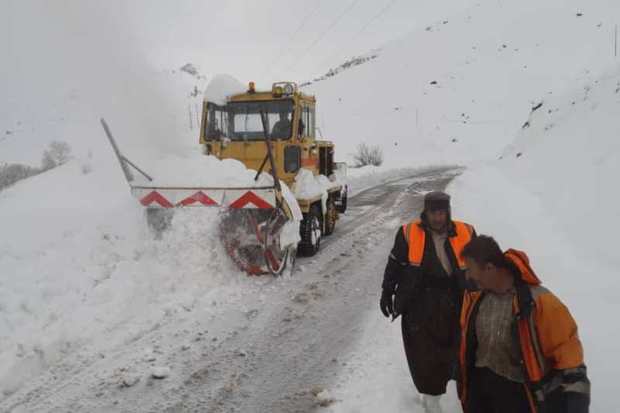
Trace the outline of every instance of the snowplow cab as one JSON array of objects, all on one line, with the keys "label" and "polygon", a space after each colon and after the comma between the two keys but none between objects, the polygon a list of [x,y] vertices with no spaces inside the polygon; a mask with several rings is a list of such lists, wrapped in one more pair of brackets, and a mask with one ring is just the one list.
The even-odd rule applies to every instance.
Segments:
[{"label": "snowplow cab", "polygon": [[[274,83],[270,91],[257,91],[251,81],[246,93],[230,96],[225,105],[219,105],[213,102],[204,101],[200,134],[200,143],[204,145],[206,154],[215,156],[220,159],[235,159],[241,162],[249,169],[259,170],[267,155],[264,129],[270,133],[271,144],[278,178],[292,186],[301,168],[306,169],[317,175],[332,176],[335,168],[334,159],[334,143],[323,140],[317,140],[316,117],[316,97],[301,93],[295,83],[289,82]],[[302,212],[308,212],[312,200],[299,199]],[[260,112],[266,113],[267,125],[263,126]],[[265,173],[271,169],[268,162],[264,167]],[[338,191],[342,188],[334,188],[334,192]]]},{"label": "snowplow cab", "polygon": [[[306,95],[298,91],[297,85],[291,82],[274,83],[271,90],[258,92],[251,83],[246,93],[230,96],[225,105],[204,101],[203,108],[200,143],[204,145],[206,153],[222,159],[235,159],[245,164],[246,168],[258,170],[266,156],[265,136],[261,118],[261,111],[266,113],[267,124],[266,128],[270,134],[278,177],[291,187],[295,177],[301,168],[309,169],[315,174],[321,174],[329,177],[333,172],[334,145],[327,141],[316,141],[316,101],[314,96]],[[266,165],[265,171],[269,171],[270,166]]]},{"label": "snowplow cab", "polygon": [[200,140],[206,154],[222,159],[236,159],[250,169],[271,172],[270,162],[266,162],[268,155],[266,140],[270,141],[276,176],[294,190],[296,181],[310,173],[325,184],[327,196],[306,191],[296,191],[295,197],[304,216],[300,230],[302,239],[299,250],[306,255],[313,255],[318,249],[320,237],[333,232],[339,212],[343,212],[346,207],[346,188],[335,180],[334,145],[331,141],[317,139],[316,116],[316,98],[301,92],[294,82],[275,82],[268,91],[257,91],[252,81],[246,92],[230,96],[222,103],[203,101]]}]

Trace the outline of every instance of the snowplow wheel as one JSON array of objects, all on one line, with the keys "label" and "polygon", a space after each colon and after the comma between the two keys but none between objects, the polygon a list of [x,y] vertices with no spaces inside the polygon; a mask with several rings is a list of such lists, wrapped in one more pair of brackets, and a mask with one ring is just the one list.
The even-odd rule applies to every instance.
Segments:
[{"label": "snowplow wheel", "polygon": [[345,190],[343,194],[341,194],[341,198],[338,206],[337,207],[338,212],[344,214],[346,211],[347,207],[348,195],[348,191]]},{"label": "snowplow wheel", "polygon": [[309,213],[305,214],[303,219],[300,224],[300,229],[301,241],[299,244],[299,251],[302,256],[314,256],[319,250],[322,233],[321,226],[321,213],[318,205],[313,205],[310,209]]},{"label": "snowplow wheel", "polygon": [[281,209],[276,209],[271,217],[263,227],[264,253],[264,257],[266,269],[274,276],[280,276],[287,270],[292,271],[295,259],[296,251],[295,247],[283,247],[280,242],[280,235],[284,225],[288,222],[288,218]]},{"label": "snowplow wheel", "polygon": [[327,202],[327,209],[325,217],[324,235],[329,235],[333,233],[335,229],[336,223],[338,216],[338,212],[335,205],[334,201],[331,197]]},{"label": "snowplow wheel", "polygon": [[275,259],[274,255],[273,255],[271,250],[265,250],[265,257],[266,265],[270,273],[274,276],[280,276],[286,273],[291,274],[294,268],[295,260],[297,252],[296,248],[290,246],[283,251],[283,253],[279,259]]}]

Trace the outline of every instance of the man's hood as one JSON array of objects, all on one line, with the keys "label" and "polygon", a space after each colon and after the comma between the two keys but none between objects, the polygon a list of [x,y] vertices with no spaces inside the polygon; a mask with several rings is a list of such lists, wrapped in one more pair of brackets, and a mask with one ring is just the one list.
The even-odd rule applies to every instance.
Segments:
[{"label": "man's hood", "polygon": [[521,279],[526,283],[530,285],[540,285],[541,281],[530,266],[529,259],[525,252],[514,249],[510,249],[504,253],[505,257],[511,262],[513,263],[520,273]]}]

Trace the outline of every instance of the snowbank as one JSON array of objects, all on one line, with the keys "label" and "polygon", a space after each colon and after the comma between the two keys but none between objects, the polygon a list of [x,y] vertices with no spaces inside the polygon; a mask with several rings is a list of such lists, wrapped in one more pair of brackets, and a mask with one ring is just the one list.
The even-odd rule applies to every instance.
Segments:
[{"label": "snowbank", "polygon": [[206,312],[214,312],[213,301],[224,297],[233,304],[244,291],[235,285],[248,280],[229,260],[218,239],[218,210],[207,208],[176,210],[172,227],[156,242],[148,229],[142,207],[131,195],[118,166],[108,170],[96,167],[86,175],[76,160],[63,166],[19,183],[0,193],[0,227],[5,237],[0,237],[0,400],[16,391],[22,384],[59,363],[78,363],[82,360],[91,360],[152,328],[171,314],[198,306]]},{"label": "snowbank", "polygon": [[[441,165],[439,164],[426,167],[414,167],[392,168],[383,166],[379,167],[373,166],[367,166],[360,168],[350,168],[348,169],[346,178],[341,178],[348,186],[349,196],[353,196],[369,188],[386,183],[424,173],[426,171],[433,171]],[[461,170],[458,166],[444,165],[445,168],[453,168],[457,173]]]},{"label": "snowbank", "polygon": [[568,94],[545,98],[541,107],[530,114],[528,122],[520,131],[514,143],[505,151],[501,160],[471,168],[455,181],[449,190],[453,194],[455,212],[464,219],[472,222],[480,233],[493,235],[504,249],[512,247],[525,250],[529,254],[533,266],[545,284],[555,292],[568,306],[578,323],[593,387],[592,412],[614,411],[617,404],[615,379],[619,363],[617,353],[620,343],[620,324],[609,320],[610,315],[617,313],[620,300],[620,279],[616,276],[620,258],[617,252],[616,235],[620,229],[619,195],[613,189],[620,174],[620,127],[617,116],[620,105],[620,68],[608,72],[582,80],[575,91]]}]

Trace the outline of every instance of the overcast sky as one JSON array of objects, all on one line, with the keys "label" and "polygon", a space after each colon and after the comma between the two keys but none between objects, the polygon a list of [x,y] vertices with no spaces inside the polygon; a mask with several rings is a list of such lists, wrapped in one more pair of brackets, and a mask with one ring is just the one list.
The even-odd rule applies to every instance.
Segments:
[{"label": "overcast sky", "polygon": [[275,78],[300,80],[323,72],[353,55],[364,53],[408,32],[418,25],[442,18],[441,14],[444,9],[456,10],[455,0],[323,0],[297,1],[293,0],[197,1],[161,2],[131,1],[126,4],[136,35],[150,57],[160,64],[186,60],[195,62],[206,72],[224,72],[234,74],[243,79],[252,78],[261,81]]},{"label": "overcast sky", "polygon": [[[456,10],[455,2],[460,1],[464,6],[473,1],[463,0],[254,0],[176,0],[172,1],[138,0],[0,0],[0,12],[3,22],[2,59],[36,61],[36,54],[72,46],[56,42],[58,32],[85,38],[106,37],[110,44],[120,41],[123,48],[133,43],[133,54],[140,54],[156,68],[175,68],[186,62],[194,62],[204,74],[229,73],[244,81],[251,79],[261,82],[277,79],[303,80],[324,72],[330,67],[353,55],[364,53],[408,32],[416,27],[443,18],[444,10]],[[54,19],[58,22],[55,33],[50,33],[50,24]],[[94,40],[93,47],[101,47],[100,42]],[[111,50],[101,50],[102,55]]]},{"label": "overcast sky", "polygon": [[145,72],[168,72],[192,61],[207,79],[218,73],[230,74],[244,83],[254,79],[259,88],[267,88],[276,80],[304,81],[320,75],[352,56],[365,53],[415,29],[450,17],[446,15],[475,4],[478,0],[172,0],[0,0],[0,130],[31,129],[30,135],[40,135],[50,122],[72,122],[87,103],[100,108],[100,97],[120,98],[122,89],[134,94],[154,86],[141,78]]}]

